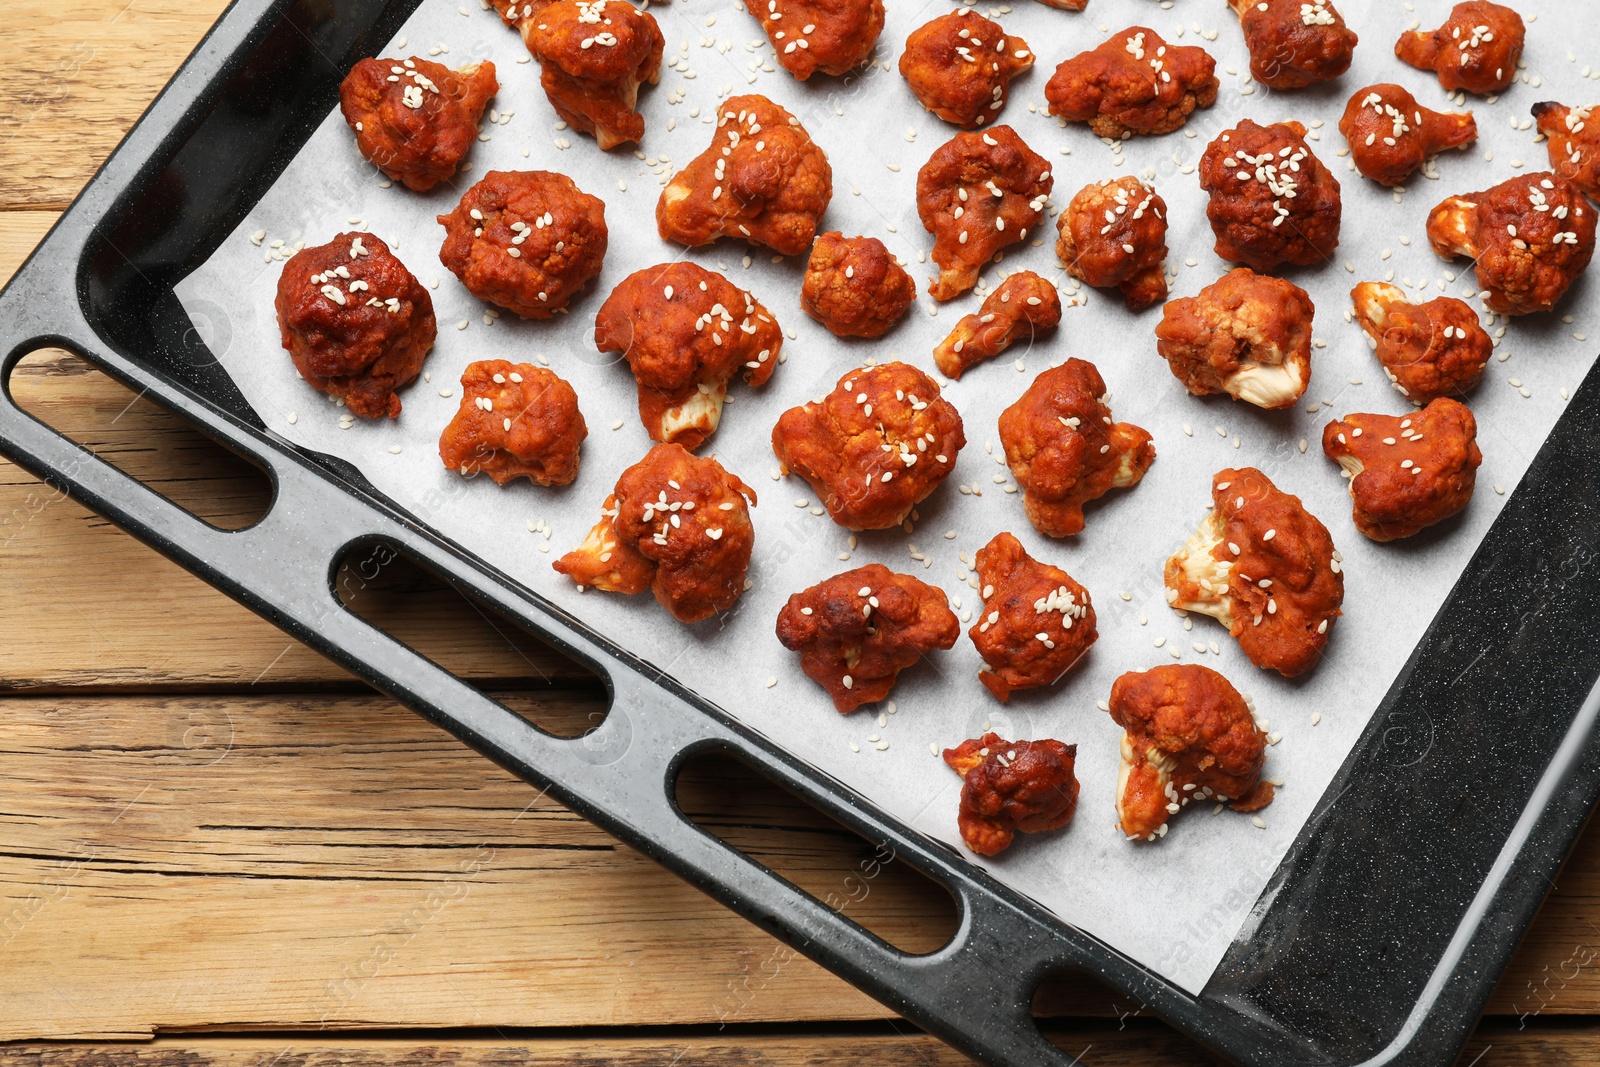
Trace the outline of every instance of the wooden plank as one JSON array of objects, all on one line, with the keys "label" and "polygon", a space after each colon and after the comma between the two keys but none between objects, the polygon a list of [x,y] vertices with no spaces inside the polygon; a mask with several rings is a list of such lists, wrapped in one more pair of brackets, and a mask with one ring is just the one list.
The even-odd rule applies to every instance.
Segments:
[{"label": "wooden plank", "polygon": [[[434,728],[375,695],[253,697],[194,696],[0,699],[0,1040],[106,1038],[187,1029],[693,1024],[883,1019],[886,1010]],[[1541,982],[1543,1018],[1600,1010],[1594,954],[1571,958],[1600,894],[1600,850],[1591,841],[1581,847],[1494,1002],[1494,1011],[1533,1015],[1527,982]],[[688,805],[701,818],[741,824],[763,860],[820,893],[864,848],[850,835],[826,833],[787,807],[704,782]],[[1046,1016],[1126,1016],[1140,1008],[1083,979],[1059,980],[1043,990],[1036,1009]],[[928,921],[920,903],[878,883],[850,914],[898,942]],[[537,700],[545,712],[584,717],[594,705],[587,695],[553,690]]]},{"label": "wooden plank", "polygon": [[[134,698],[82,700],[8,699],[0,710],[0,1039],[146,1036],[159,1028],[607,1025],[683,1021],[882,1018],[884,1009],[437,730],[378,697],[302,699]],[[828,856],[860,847],[819,837],[786,860],[824,876]],[[873,895],[861,907],[888,925],[912,921]],[[744,822],[774,826],[781,818],[747,807]]]},{"label": "wooden plank", "polygon": [[[838,1067],[935,1067],[973,1062],[941,1043],[901,1023],[895,1030],[866,1033],[821,1029],[781,1034],[755,1034],[739,1031],[638,1036],[549,1037],[504,1033],[478,1038],[352,1040],[342,1035],[163,1037],[148,1043],[86,1046],[33,1044],[0,1048],[0,1067],[284,1067],[417,1067],[447,1063],[456,1067],[540,1067],[544,1065],[610,1064],[619,1067],[772,1067],[806,1064]],[[1091,1023],[1063,1029],[1045,1028],[1047,1038],[1084,1064],[1096,1067],[1224,1067],[1223,1062],[1196,1044],[1159,1025],[1136,1019],[1119,1024]],[[1457,1062],[1462,1067],[1538,1067],[1600,1063],[1600,1026],[1590,1022],[1556,1028],[1519,1029],[1505,1020],[1485,1020]]]},{"label": "wooden plank", "polygon": [[0,47],[10,59],[9,77],[0,82],[0,209],[63,209],[80,190],[226,6],[226,0],[83,0],[66,6],[38,0],[7,0],[0,28]]},{"label": "wooden plank", "polygon": [[0,211],[0,286],[4,285],[41,240],[59,217],[59,213],[54,211],[16,211]]},{"label": "wooden plank", "polygon": [[[406,1067],[449,1064],[458,1067],[528,1067],[602,1064],[630,1067],[788,1067],[799,1064],[835,1067],[951,1067],[973,1062],[942,1043],[903,1024],[904,1033],[756,1035],[667,1035],[643,1038],[612,1037],[544,1038],[525,1036],[431,1042],[408,1040],[349,1041],[330,1036],[238,1038],[162,1038],[148,1045],[82,1046],[24,1046],[0,1049],[0,1067],[107,1067],[108,1062],[129,1067]],[[1092,1050],[1083,1062],[1100,1067],[1223,1067],[1222,1062],[1172,1031],[1147,1027],[1121,1031],[1105,1026],[1049,1036],[1074,1055],[1086,1048]]]}]

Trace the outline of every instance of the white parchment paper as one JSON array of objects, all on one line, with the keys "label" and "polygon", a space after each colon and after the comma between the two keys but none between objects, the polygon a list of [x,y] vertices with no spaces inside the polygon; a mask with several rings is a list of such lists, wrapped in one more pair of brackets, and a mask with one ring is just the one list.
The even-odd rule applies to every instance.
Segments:
[{"label": "white parchment paper", "polygon": [[[757,23],[731,0],[679,0],[655,7],[674,66],[641,98],[649,129],[639,151],[600,152],[591,138],[560,128],[519,38],[477,0],[427,0],[382,55],[495,61],[502,87],[467,172],[427,196],[384,185],[335,110],[234,235],[177,290],[200,331],[267,426],[293,443],[345,458],[415,515],[921,831],[955,844],[959,779],[932,753],[991,727],[1009,739],[1050,736],[1077,743],[1081,810],[1067,832],[1024,838],[984,867],[1061,916],[1192,991],[1203,987],[1279,861],[1588,368],[1596,347],[1584,338],[1594,286],[1581,282],[1555,314],[1507,324],[1474,407],[1485,457],[1476,497],[1463,517],[1402,544],[1373,545],[1352,528],[1345,483],[1319,449],[1321,427],[1336,414],[1408,411],[1345,313],[1352,284],[1391,276],[1419,296],[1475,293],[1468,264],[1440,262],[1428,248],[1423,222],[1436,201],[1547,166],[1528,113],[1535,101],[1594,102],[1600,7],[1549,0],[1516,0],[1530,20],[1525,79],[1494,104],[1473,100],[1482,138],[1397,197],[1348,170],[1336,124],[1348,96],[1367,83],[1399,81],[1430,108],[1452,109],[1435,79],[1392,58],[1393,41],[1417,19],[1430,29],[1448,13],[1444,0],[1339,0],[1360,41],[1353,70],[1335,84],[1286,95],[1253,86],[1237,21],[1221,0],[1095,0],[1079,15],[1023,0],[991,12],[1041,56],[1001,116],[1054,165],[1057,206],[1090,181],[1132,172],[1153,180],[1169,205],[1174,296],[1192,294],[1221,275],[1193,167],[1211,137],[1240,120],[1300,119],[1344,188],[1344,238],[1333,264],[1292,275],[1316,300],[1314,374],[1304,403],[1285,413],[1186,395],[1154,350],[1159,308],[1130,316],[1116,294],[1084,290],[1054,335],[976,369],[944,392],[963,414],[969,443],[948,483],[922,506],[915,531],[864,534],[854,551],[801,479],[777,477],[768,434],[781,410],[827,392],[840,374],[866,360],[904,359],[933,374],[932,347],[980,299],[976,293],[936,311],[925,297],[897,329],[877,343],[838,341],[798,310],[803,257],[773,262],[770,252],[730,242],[687,252],[658,238],[652,212],[664,181],[710,143],[716,102],[729,93],[763,92],[794,112],[831,157],[836,188],[823,227],[880,237],[922,283],[933,271],[913,198],[917,168],[955,131],[920,109],[894,67],[909,31],[954,6],[945,0],[892,0],[875,67],[802,85],[776,67]],[[684,256],[723,272],[767,304],[788,332],[787,361],[759,393],[738,384],[709,450],[760,493],[752,588],[727,616],[686,629],[650,599],[578,592],[549,565],[583,538],[620,471],[648,450],[627,365],[594,350],[593,317],[608,290],[632,270]],[[962,561],[1002,529],[1017,533],[1031,553],[1065,568],[1092,591],[1102,636],[1081,667],[1059,685],[999,704],[976,681],[980,660],[968,639],[905,673],[888,705],[841,717],[773,636],[777,611],[790,593],[850,567],[877,561],[945,588],[967,621],[982,607]],[[1214,470],[1256,465],[1326,522],[1346,560],[1347,600],[1322,664],[1292,683],[1251,666],[1217,623],[1196,616],[1190,628],[1164,605],[1161,565],[1205,513]],[[273,245],[318,244],[349,228],[377,232],[433,292],[441,333],[421,380],[405,391],[400,419],[339,427],[342,410],[301,382],[280,344],[271,301],[282,266]],[[1119,731],[1098,706],[1117,675],[1174,659],[1219,668],[1254,700],[1275,737],[1266,773],[1285,782],[1258,829],[1247,816],[1188,809],[1158,845],[1128,843],[1113,827]],[[489,169],[561,170],[604,201],[611,240],[603,275],[566,315],[543,324],[492,318],[439,263],[440,214]],[[995,420],[1041,370],[1072,355],[1096,362],[1113,392],[1114,413],[1153,432],[1159,457],[1141,485],[1092,507],[1082,536],[1054,543],[1031,529],[1000,459]],[[542,357],[575,386],[591,430],[577,483],[557,490],[462,479],[439,463],[436,439],[459,404],[459,372],[474,359]],[[1221,98],[1180,132],[1111,149],[1081,126],[1063,127],[1044,114],[1043,87],[1056,64],[1132,24],[1150,25],[1174,43],[1203,45],[1218,59]],[[987,286],[1014,268],[1034,269],[1074,292],[1054,255],[1054,226],[985,272]],[[1427,733],[1412,731],[1407,759],[1421,756]]]}]

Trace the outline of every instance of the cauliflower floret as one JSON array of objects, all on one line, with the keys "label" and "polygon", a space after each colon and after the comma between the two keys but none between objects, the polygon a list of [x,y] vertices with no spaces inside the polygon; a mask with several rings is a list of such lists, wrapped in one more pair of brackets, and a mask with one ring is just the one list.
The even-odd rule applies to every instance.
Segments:
[{"label": "cauliflower floret", "polygon": [[1210,196],[1206,211],[1216,239],[1215,252],[1221,258],[1263,272],[1285,265],[1320,266],[1331,257],[1338,246],[1342,215],[1340,182],[1318,160],[1305,140],[1305,127],[1297,121],[1261,126],[1248,119],[1212,140],[1202,156],[1199,169],[1201,186]]},{"label": "cauliflower floret", "polygon": [[1003,352],[1023,337],[1031,339],[1059,324],[1062,311],[1059,294],[1054,285],[1031,271],[1020,271],[1010,275],[986,297],[978,312],[965,315],[934,351],[933,358],[940,372],[957,381],[966,370]]},{"label": "cauliflower floret", "polygon": [[801,669],[828,692],[841,715],[887,697],[901,672],[934,649],[949,650],[959,637],[959,622],[948,606],[945,593],[913,577],[894,573],[878,563],[841,573],[790,597],[778,616],[777,635],[784,647],[801,655]]},{"label": "cauliflower floret", "polygon": [[1405,290],[1391,284],[1364,282],[1352,289],[1355,320],[1369,336],[1377,356],[1392,384],[1402,395],[1421,405],[1444,396],[1464,395],[1479,384],[1492,352],[1493,342],[1471,306],[1454,297],[1439,297],[1420,305],[1411,304]]},{"label": "cauliflower floret", "polygon": [[928,293],[940,302],[953,299],[975,286],[981,268],[1007,247],[1023,241],[1041,219],[1054,182],[1049,163],[1030,149],[1010,126],[1002,125],[983,132],[961,132],[935,151],[919,172],[916,195],[919,215],[925,228],[935,236],[931,257],[942,271],[930,284]]},{"label": "cauliflower floret", "polygon": [[1152,188],[1135,176],[1089,184],[1076,194],[1058,220],[1057,254],[1068,274],[1098,288],[1120,288],[1127,310],[1140,311],[1168,297],[1165,271],[1167,222],[1165,201]]},{"label": "cauliflower floret", "polygon": [[1156,331],[1158,352],[1167,360],[1172,371],[1192,395],[1225,394],[1265,409],[1292,407],[1304,393],[1311,376],[1311,332],[1314,310],[1309,294],[1292,283],[1239,267],[1192,297],[1169,301]]},{"label": "cauliflower floret", "polygon": [[1498,314],[1519,315],[1551,310],[1590,263],[1594,251],[1596,227],[1594,211],[1576,185],[1554,173],[1544,172],[1515,177],[1484,192],[1449,198],[1434,208],[1427,221],[1427,232],[1435,253],[1446,259],[1464,255],[1475,260],[1475,273],[1487,307]]},{"label": "cauliflower floret", "polygon": [[885,22],[886,12],[883,0],[760,0],[747,8],[759,19],[779,63],[799,81],[806,81],[812,74],[843,75],[860,65],[873,53]]},{"label": "cauliflower floret", "polygon": [[1552,169],[1578,186],[1591,200],[1600,201],[1600,122],[1589,122],[1593,106],[1568,106],[1553,102],[1541,102],[1533,106],[1532,111],[1539,132],[1547,138],[1547,149]]},{"label": "cauliflower floret", "polygon": [[1108,708],[1114,721],[1124,728],[1116,797],[1119,827],[1130,840],[1154,841],[1166,835],[1170,819],[1194,800],[1230,802],[1235,811],[1252,812],[1264,807],[1274,799],[1274,786],[1260,778],[1268,738],[1256,723],[1249,702],[1219,673],[1200,665],[1173,664],[1121,675],[1113,685]]},{"label": "cauliflower floret", "polygon": [[503,307],[524,318],[546,319],[558,313],[601,269],[608,242],[603,200],[581,191],[568,176],[546,171],[514,172],[492,171],[468,190],[452,213],[437,218],[447,231],[439,259],[477,299]]},{"label": "cauliflower floret", "polygon": [[1326,425],[1323,436],[1324,454],[1339,463],[1349,481],[1354,522],[1361,533],[1375,541],[1386,542],[1410,536],[1462,511],[1471,500],[1482,455],[1475,441],[1476,422],[1468,408],[1453,399],[1436,399],[1420,412],[1403,417],[1374,414],[1351,415]]},{"label": "cauliflower floret", "polygon": [[445,466],[469,477],[485,472],[500,486],[522,477],[541,486],[569,485],[578,475],[581,444],[588,432],[572,386],[547,368],[488,359],[468,364],[461,377],[462,397],[458,411],[442,433],[438,450]]},{"label": "cauliflower floret", "polygon": [[1061,63],[1045,87],[1048,113],[1070,122],[1085,122],[1097,136],[1118,139],[1135,134],[1163,135],[1182,127],[1194,109],[1209,107],[1215,102],[1219,87],[1213,58],[1200,47],[1170,44],[1151,28],[1134,26],[1112,36],[1102,44]]},{"label": "cauliflower floret", "polygon": [[1013,691],[1051,685],[1075,666],[1097,638],[1096,621],[1089,592],[1059,568],[1031,558],[1014,534],[1000,533],[974,556],[984,602],[981,618],[968,632],[984,663],[978,679],[1003,703]]},{"label": "cauliflower floret", "polygon": [[783,255],[797,255],[810,248],[820,218],[832,197],[832,173],[826,155],[792,114],[764,96],[754,94],[727,98],[717,110],[717,130],[710,146],[673,177],[658,200],[656,215],[660,237],[691,247],[705,246],[726,235],[766,246]]},{"label": "cauliflower floret", "polygon": [[754,531],[747,506],[756,504],[756,493],[712,458],[698,459],[678,444],[658,444],[639,462],[623,472],[603,509],[601,521],[591,530],[580,547],[553,563],[554,569],[572,578],[579,586],[632,595],[650,587],[659,603],[681,622],[694,623],[731,608],[742,593],[753,547]]},{"label": "cauliflower floret", "polygon": [[1333,620],[1341,614],[1343,583],[1340,558],[1325,527],[1294,496],[1280,491],[1260,470],[1247,468],[1221,470],[1213,480],[1213,508],[1189,542],[1166,562],[1167,603],[1176,610],[1206,613],[1225,625],[1253,664],[1292,677],[1307,671],[1319,658]]},{"label": "cauliflower floret", "polygon": [[770,378],[782,349],[783,333],[769,311],[749,293],[722,276],[685,260],[643,269],[625,278],[604,302],[596,318],[595,343],[600,352],[622,352],[635,374],[641,418],[652,439],[697,448],[718,428],[730,380],[742,369],[747,383],[758,388]]},{"label": "cauliflower floret", "polygon": [[878,239],[870,237],[845,238],[837,231],[819,235],[809,257],[801,291],[801,307],[836,336],[875,338],[887,333],[905,314],[916,299],[915,282]]},{"label": "cauliflower floret", "polygon": [[933,493],[953,469],[965,440],[961,417],[928,376],[908,364],[890,363],[847,372],[827,397],[784,411],[772,433],[773,448],[785,473],[797,473],[811,485],[836,523],[854,530],[886,529],[902,524],[916,505]]},{"label": "cauliflower floret", "polygon": [[520,19],[519,28],[529,51],[541,64],[541,84],[555,112],[574,129],[594,135],[602,150],[644,138],[645,121],[636,109],[639,86],[658,83],[664,47],[663,36],[653,16],[622,0],[555,0],[541,8],[537,18]]},{"label": "cauliflower floret", "polygon": [[1478,137],[1473,113],[1445,114],[1424,107],[1403,87],[1389,82],[1361,89],[1350,98],[1338,125],[1349,146],[1351,159],[1364,176],[1386,186],[1399,186],[1430,158],[1447,149],[1463,148]]},{"label": "cauliflower floret", "polygon": [[1075,812],[1080,787],[1075,775],[1076,746],[1049,739],[1011,742],[991,732],[943,752],[944,761],[964,779],[957,822],[964,842],[977,855],[994,856],[1009,846],[1017,833],[1042,833],[1068,826]]},{"label": "cauliflower floret", "polygon": [[282,343],[299,374],[310,387],[343,401],[349,413],[364,418],[395,418],[403,407],[396,392],[416,379],[436,339],[437,325],[430,294],[380,238],[368,233],[346,232],[326,244],[301,250],[286,262],[277,285],[275,305]]},{"label": "cauliflower floret", "polygon": [[940,119],[969,129],[994,120],[1005,105],[1010,80],[1033,66],[1035,55],[1024,40],[1014,35],[1008,37],[1001,26],[967,7],[933,19],[912,32],[899,61],[899,70],[920,103]]},{"label": "cauliflower floret", "polygon": [[1408,65],[1437,73],[1442,88],[1449,92],[1463,90],[1480,95],[1501,93],[1516,81],[1525,39],[1525,26],[1521,17],[1511,8],[1484,0],[1467,0],[1454,6],[1448,19],[1435,31],[1412,30],[1402,34],[1395,46],[1395,55]]},{"label": "cauliflower floret", "polygon": [[340,85],[341,113],[354,133],[360,154],[391,178],[416,191],[427,191],[455,174],[477,137],[478,125],[490,99],[499,91],[494,63],[484,60],[455,71],[420,57],[402,59],[363,59],[355,65]]},{"label": "cauliflower floret", "polygon": [[1018,401],[1004,411],[999,420],[999,433],[1006,460],[1021,489],[1026,516],[1042,534],[1054,537],[1073,536],[1084,529],[1084,505],[1114,489],[1136,485],[1156,457],[1150,434],[1134,424],[1113,422],[1103,378],[1092,363],[1074,358],[1040,373]]},{"label": "cauliflower floret", "polygon": [[1274,90],[1291,90],[1338,78],[1349,69],[1358,39],[1329,0],[1228,0],[1241,22],[1241,27],[1251,58],[1250,71],[1257,81]]}]

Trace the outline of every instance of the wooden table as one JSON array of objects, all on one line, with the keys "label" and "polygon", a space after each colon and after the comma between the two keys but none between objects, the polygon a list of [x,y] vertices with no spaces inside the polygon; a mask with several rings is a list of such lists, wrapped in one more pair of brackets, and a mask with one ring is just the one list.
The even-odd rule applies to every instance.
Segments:
[{"label": "wooden table", "polygon": [[[2,1064],[154,1063],[272,1065],[327,1063],[934,1063],[961,1057],[666,873],[26,474],[0,462],[0,1036]],[[9,277],[224,7],[224,0],[4,0],[0,39],[12,69],[0,85],[0,277]],[[1600,1062],[1600,839],[1582,843],[1501,985],[1462,1062],[1492,1065]],[[237,524],[266,502],[257,484],[181,423],[61,353],[39,353],[18,369],[11,386],[41,417],[201,514]],[[542,717],[580,726],[603,707],[597,688],[575,665],[503,631],[404,568],[352,586],[352,604],[447,665]],[[868,849],[848,833],[720,767],[684,786],[683,801],[708,827],[824,896]],[[1046,1032],[1089,1065],[1213,1062],[1198,1048],[1108,991],[1078,979],[1049,982],[1036,1002]],[[951,909],[941,894],[892,869],[850,913],[902,945],[932,947]]]}]

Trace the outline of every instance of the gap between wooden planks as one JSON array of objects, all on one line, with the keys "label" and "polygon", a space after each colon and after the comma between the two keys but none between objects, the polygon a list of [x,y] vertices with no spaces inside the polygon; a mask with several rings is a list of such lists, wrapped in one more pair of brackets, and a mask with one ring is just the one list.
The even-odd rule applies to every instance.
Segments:
[{"label": "gap between wooden planks", "polygon": [[[100,1047],[22,1046],[0,1049],[0,1067],[177,1067],[434,1067],[542,1067],[546,1065],[609,1064],[619,1067],[784,1067],[795,1064],[824,1064],[839,1067],[939,1067],[971,1062],[937,1040],[910,1032],[904,1025],[892,1031],[835,1029],[780,1033],[660,1033],[645,1037],[498,1035],[482,1038],[352,1040],[344,1035],[287,1035],[283,1037],[196,1036],[160,1039],[137,1049],[119,1048],[114,1061]],[[1044,1031],[1054,1044],[1093,1067],[1223,1067],[1221,1060],[1166,1030],[1136,1019],[1121,1027],[1098,1023]],[[1539,1067],[1600,1061],[1600,1037],[1591,1031],[1559,1027],[1522,1028],[1490,1023],[1481,1028],[1458,1061],[1463,1067]]]}]

